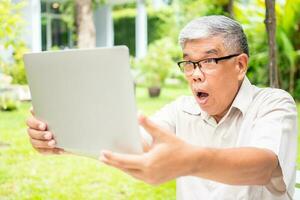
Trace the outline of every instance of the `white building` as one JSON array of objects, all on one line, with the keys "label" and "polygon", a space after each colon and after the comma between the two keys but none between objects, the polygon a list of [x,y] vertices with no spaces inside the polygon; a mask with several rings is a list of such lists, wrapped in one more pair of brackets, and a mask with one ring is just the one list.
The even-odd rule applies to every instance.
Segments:
[{"label": "white building", "polygon": [[[74,47],[74,31],[70,30],[67,25],[62,19],[64,17],[64,13],[59,13],[59,7],[63,4],[64,0],[26,0],[29,2],[23,10],[24,16],[27,23],[27,27],[24,34],[24,39],[32,51],[51,50],[49,49],[57,48],[61,49]],[[136,1],[137,6],[136,27],[136,56],[141,57],[145,56],[147,51],[147,15],[145,5],[145,0],[107,0],[105,5],[97,8],[94,12],[94,20],[96,31],[96,47],[107,46],[114,46],[114,36],[112,12],[113,5],[124,4],[129,2]],[[154,7],[159,7],[164,4],[164,0],[152,0]],[[11,0],[16,3],[23,0]]]}]

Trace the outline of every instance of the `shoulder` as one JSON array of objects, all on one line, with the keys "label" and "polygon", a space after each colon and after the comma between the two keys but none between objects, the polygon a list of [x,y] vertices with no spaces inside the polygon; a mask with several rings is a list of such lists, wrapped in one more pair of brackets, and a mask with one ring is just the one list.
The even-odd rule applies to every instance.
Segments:
[{"label": "shoulder", "polygon": [[292,96],[287,92],[281,89],[273,88],[261,88],[255,87],[255,91],[253,97],[253,107],[257,109],[258,112],[262,113],[274,111],[280,111],[278,110],[290,112],[297,113],[297,111],[296,104]]},{"label": "shoulder", "polygon": [[268,88],[270,87],[265,88],[261,88],[255,87],[255,91],[253,96],[253,100],[256,101],[257,101],[263,104],[274,102],[282,102],[280,101],[288,102],[294,104],[295,104],[295,102],[293,98],[289,93],[284,90],[275,88]]},{"label": "shoulder", "polygon": [[183,111],[193,112],[197,112],[197,107],[196,102],[193,96],[180,96],[171,102],[162,107],[159,111],[166,112],[174,114],[176,113],[180,113]]}]

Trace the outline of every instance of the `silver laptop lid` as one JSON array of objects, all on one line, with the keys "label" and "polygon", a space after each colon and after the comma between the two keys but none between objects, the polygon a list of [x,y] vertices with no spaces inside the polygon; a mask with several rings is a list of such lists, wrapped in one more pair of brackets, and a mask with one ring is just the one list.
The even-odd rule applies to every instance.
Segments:
[{"label": "silver laptop lid", "polygon": [[142,150],[138,128],[136,108],[133,87],[133,80],[130,73],[129,58],[129,52],[127,47],[123,46],[118,47],[59,51],[35,53],[31,53],[24,55],[25,67],[32,97],[32,102],[36,117],[47,123],[50,131],[54,133],[57,142],[57,146],[76,153],[94,157],[99,157],[101,149],[106,149],[118,152],[129,153],[141,153]]}]

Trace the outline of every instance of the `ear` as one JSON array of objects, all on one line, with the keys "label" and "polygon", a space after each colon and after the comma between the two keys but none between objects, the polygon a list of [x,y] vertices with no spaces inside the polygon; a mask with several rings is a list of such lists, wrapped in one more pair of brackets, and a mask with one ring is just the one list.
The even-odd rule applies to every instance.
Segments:
[{"label": "ear", "polygon": [[241,82],[243,80],[246,74],[248,67],[248,62],[249,58],[247,54],[243,53],[242,54],[238,56],[236,60],[237,60],[236,66],[238,71],[238,78]]}]

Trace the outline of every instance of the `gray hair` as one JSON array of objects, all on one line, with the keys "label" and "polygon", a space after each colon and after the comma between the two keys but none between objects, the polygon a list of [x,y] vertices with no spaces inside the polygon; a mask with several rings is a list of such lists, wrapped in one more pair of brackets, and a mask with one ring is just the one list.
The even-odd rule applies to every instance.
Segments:
[{"label": "gray hair", "polygon": [[186,41],[195,39],[208,38],[216,36],[222,36],[224,40],[224,46],[226,49],[230,49],[241,52],[246,53],[249,57],[249,53],[247,39],[242,27],[239,23],[227,17],[220,15],[213,15],[211,16],[206,16],[194,19],[187,24],[181,31],[179,35],[179,42],[182,48],[185,46]]}]

